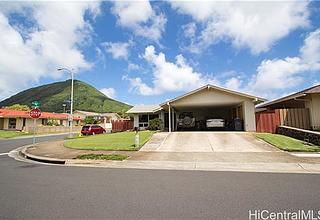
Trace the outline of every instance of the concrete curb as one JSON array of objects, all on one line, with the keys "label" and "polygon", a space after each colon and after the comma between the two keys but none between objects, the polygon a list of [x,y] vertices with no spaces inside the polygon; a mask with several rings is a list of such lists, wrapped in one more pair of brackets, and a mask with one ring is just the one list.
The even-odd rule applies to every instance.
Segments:
[{"label": "concrete curb", "polygon": [[244,172],[255,172],[264,173],[268,172],[275,173],[297,173],[320,174],[320,164],[302,163],[235,163],[213,162],[209,162],[191,161],[187,162],[179,161],[153,161],[145,160],[147,161],[135,160],[114,161],[96,160],[63,159],[62,159],[39,156],[34,155],[26,152],[30,148],[35,146],[32,145],[28,145],[23,147],[18,148],[19,154],[22,157],[37,162],[45,163],[49,165],[55,165],[76,166],[81,167],[104,168],[113,168],[136,169],[175,170],[205,171],[221,171]]},{"label": "concrete curb", "polygon": [[62,159],[46,157],[38,156],[30,154],[26,152],[28,148],[33,147],[32,145],[27,145],[29,146],[25,146],[20,152],[19,150],[19,154],[23,157],[27,159],[33,160],[39,162],[54,164],[65,164],[66,162],[66,160]]}]

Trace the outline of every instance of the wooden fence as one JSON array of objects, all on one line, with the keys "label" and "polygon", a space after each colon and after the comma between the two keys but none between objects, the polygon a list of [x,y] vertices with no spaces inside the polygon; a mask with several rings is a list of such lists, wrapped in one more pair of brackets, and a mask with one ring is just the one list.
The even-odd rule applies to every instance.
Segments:
[{"label": "wooden fence", "polygon": [[261,132],[276,133],[277,129],[277,127],[281,125],[304,129],[310,129],[310,120],[309,109],[277,109],[273,110],[270,110],[256,113],[256,128],[257,132]]},{"label": "wooden fence", "polygon": [[133,121],[112,121],[112,132],[116,132],[123,131],[132,130],[133,128]]}]

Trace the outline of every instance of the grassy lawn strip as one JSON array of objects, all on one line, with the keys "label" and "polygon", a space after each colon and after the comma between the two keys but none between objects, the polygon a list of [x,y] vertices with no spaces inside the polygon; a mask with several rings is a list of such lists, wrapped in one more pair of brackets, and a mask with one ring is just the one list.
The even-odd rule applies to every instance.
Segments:
[{"label": "grassy lawn strip", "polygon": [[21,136],[26,135],[30,135],[29,133],[18,131],[10,131],[0,130],[0,138],[9,138]]},{"label": "grassy lawn strip", "polygon": [[[135,132],[117,132],[119,133],[105,134],[95,135],[83,138],[66,140],[64,146],[69,148],[87,150],[109,150],[126,151],[130,151],[139,150],[139,148],[135,148],[134,143]],[[155,132],[153,131],[139,131],[140,137],[140,147],[144,145],[151,137]]]},{"label": "grassy lawn strip", "polygon": [[80,155],[76,157],[76,159],[80,159],[97,160],[116,160],[121,161],[127,159],[128,157],[127,155],[117,154],[83,154],[85,155]]},{"label": "grassy lawn strip", "polygon": [[320,146],[317,146],[312,144],[308,144],[300,140],[289,137],[283,135],[266,133],[258,133],[257,132],[256,137],[265,141],[269,143],[282,150],[283,150],[291,152],[320,152]]}]

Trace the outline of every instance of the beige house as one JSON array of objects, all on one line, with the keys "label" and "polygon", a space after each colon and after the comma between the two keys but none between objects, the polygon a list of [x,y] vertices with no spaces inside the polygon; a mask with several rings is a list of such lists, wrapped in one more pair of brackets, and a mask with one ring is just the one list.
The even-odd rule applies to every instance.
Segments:
[{"label": "beige house", "polygon": [[100,126],[104,127],[106,129],[111,129],[112,127],[112,121],[119,120],[121,117],[116,113],[101,113],[85,111],[77,110],[73,112],[73,116],[81,118],[82,121],[87,117],[89,116],[95,118],[93,119],[101,121]]},{"label": "beige house", "polygon": [[211,85],[207,85],[200,88],[173,99],[167,101],[159,105],[139,105],[134,107],[127,111],[127,113],[133,115],[134,119],[134,126],[144,130],[149,125],[149,121],[154,118],[160,118],[164,123],[164,128],[170,132],[173,131],[178,130],[178,121],[181,116],[185,114],[189,114],[196,119],[195,125],[188,130],[206,130],[205,126],[203,126],[207,119],[224,119],[226,129],[233,130],[229,125],[237,118],[242,124],[241,130],[248,131],[256,131],[255,118],[255,105],[266,101],[265,99],[231,90]]},{"label": "beige house", "polygon": [[265,111],[270,110],[279,109],[296,110],[297,113],[290,115],[291,119],[290,120],[293,125],[300,121],[302,116],[298,114],[299,110],[304,110],[309,114],[304,114],[303,117],[307,117],[306,123],[308,124],[307,129],[318,130],[320,129],[320,84],[315,86],[311,87],[299,92],[262,104],[257,106],[257,110],[261,112],[261,111]]},{"label": "beige house", "polygon": [[[28,111],[23,111],[7,109],[3,108],[4,109],[0,109],[0,130],[19,130],[30,131],[33,129],[34,125],[34,119],[31,118]],[[54,123],[59,126],[55,126],[57,127],[61,127],[61,130],[63,130],[62,127],[68,127],[68,114],[56,113],[46,112],[42,112],[40,118],[35,121],[35,126],[44,128],[43,127],[47,126],[49,121],[54,121]],[[79,125],[80,118],[74,117],[73,119],[74,121],[73,125]]]}]

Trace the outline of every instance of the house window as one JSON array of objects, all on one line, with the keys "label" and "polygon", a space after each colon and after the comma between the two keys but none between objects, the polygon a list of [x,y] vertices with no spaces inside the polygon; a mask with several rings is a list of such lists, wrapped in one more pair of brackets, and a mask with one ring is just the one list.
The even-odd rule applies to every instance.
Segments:
[{"label": "house window", "polygon": [[146,114],[142,115],[139,115],[139,127],[141,128],[145,128],[149,126],[149,120],[151,120],[155,118],[157,118],[160,116],[157,114]]},{"label": "house window", "polygon": [[16,118],[9,118],[8,128],[11,129],[16,129]]},{"label": "house window", "polygon": [[42,125],[47,125],[48,121],[48,119],[42,119]]}]

